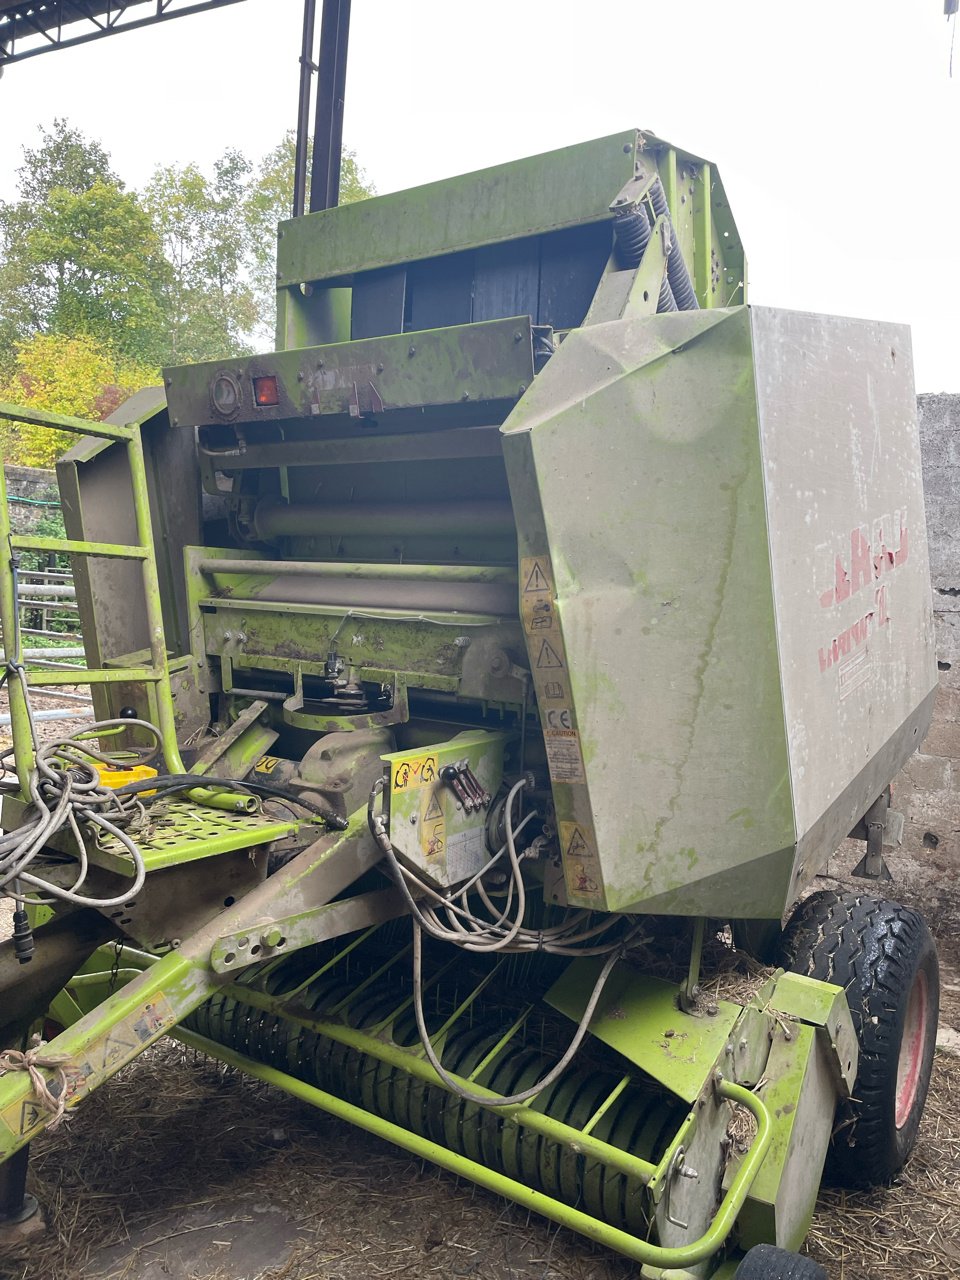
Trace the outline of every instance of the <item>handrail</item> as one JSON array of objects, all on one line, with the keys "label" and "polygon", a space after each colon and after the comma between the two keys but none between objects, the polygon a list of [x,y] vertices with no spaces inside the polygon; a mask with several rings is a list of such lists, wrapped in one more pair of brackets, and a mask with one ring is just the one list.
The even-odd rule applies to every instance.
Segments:
[{"label": "handrail", "polygon": [[[145,462],[139,426],[87,421],[66,415],[0,402],[0,418],[124,443],[126,447],[137,534],[136,543],[131,545],[15,535],[11,527],[5,473],[0,465],[0,630],[7,638],[7,666],[21,662],[19,612],[23,596],[29,596],[32,588],[26,583],[20,593],[16,568],[16,553],[20,550],[40,550],[78,555],[119,557],[140,561],[150,656],[149,666],[118,668],[76,668],[30,672],[27,685],[50,686],[67,683],[82,685],[133,682],[151,685],[150,705],[155,716],[167,773],[180,775],[186,772],[179,750],[166,648],[158,572],[155,558]],[[33,743],[25,692],[18,679],[8,682],[16,770],[22,792],[27,795],[34,762]],[[40,594],[52,594],[69,588],[39,588]]]},{"label": "handrail", "polygon": [[119,441],[130,441],[136,428],[98,421],[89,421],[71,416],[34,408],[28,408],[7,402],[0,402],[0,418],[23,424],[44,427],[79,435]]}]

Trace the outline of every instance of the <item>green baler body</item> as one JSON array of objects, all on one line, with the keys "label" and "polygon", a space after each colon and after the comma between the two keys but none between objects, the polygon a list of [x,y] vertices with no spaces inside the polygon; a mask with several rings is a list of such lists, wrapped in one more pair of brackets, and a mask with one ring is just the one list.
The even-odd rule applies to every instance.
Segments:
[{"label": "green baler body", "polygon": [[[492,705],[516,727],[536,708],[522,764],[548,762],[565,883],[551,888],[555,899],[608,910],[778,918],[912,750],[929,717],[935,675],[908,335],[896,328],[746,309],[743,255],[722,189],[710,165],[631,132],[439,184],[305,217],[280,226],[278,352],[165,371],[171,426],[199,429],[203,487],[228,506],[232,540],[210,554],[188,553],[195,662],[210,692],[262,688],[266,672],[296,683],[321,677],[328,652],[339,649],[361,683],[380,679],[408,700],[403,714],[377,716],[415,740],[417,719],[437,720],[439,697],[456,724],[486,724]],[[891,574],[883,608],[921,619],[920,633],[872,628],[872,670],[848,698],[840,663],[822,679],[818,656],[866,613],[865,595],[824,612],[817,601],[852,529],[866,528],[880,558],[899,549],[903,511],[909,512],[910,563]],[[626,270],[616,257],[616,216],[658,172],[702,310],[656,315],[664,258]],[[239,554],[275,563],[256,579],[224,569]],[[882,465],[866,485],[862,430]],[[276,379],[275,403],[256,404],[256,379]],[[822,447],[842,431],[852,444],[837,456]],[[230,387],[228,413],[215,402],[218,379]],[[802,634],[805,650],[789,655],[786,634]],[[288,560],[308,563],[296,579],[281,569]],[[329,717],[299,727],[349,728]],[[852,708],[872,709],[851,732]],[[807,433],[808,457],[794,446]]]},{"label": "green baler body", "polygon": [[[253,817],[234,818],[254,856],[202,826],[160,857],[119,926],[135,941],[120,993],[103,950],[53,1004],[67,1028],[51,1047],[81,1065],[70,1106],[165,1031],[626,1253],[655,1274],[730,1277],[741,1253],[759,1240],[798,1248],[808,1225],[837,1100],[851,1095],[859,1052],[843,992],[798,974],[768,974],[747,998],[706,1000],[699,979],[708,921],[777,920],[911,752],[928,720],[936,676],[908,334],[894,327],[747,307],[743,250],[713,166],[649,136],[630,132],[280,225],[277,351],[164,370],[165,403],[149,392],[120,411],[148,464],[136,510],[110,439],[82,441],[58,466],[68,532],[75,539],[133,542],[149,496],[177,740],[226,777],[287,782],[336,812],[342,831],[296,815],[257,836]],[[522,791],[532,930],[558,919],[600,932],[614,926],[616,966],[588,1021],[604,1070],[587,1061],[526,1104],[491,1110],[542,1067],[526,1038],[546,1005],[564,1019],[583,1019],[602,960],[581,947],[561,967],[530,956],[471,956],[440,946],[427,985],[446,1021],[430,1037],[455,1074],[442,1088],[411,1024],[406,945],[392,931],[411,905],[383,875],[385,852],[420,872],[419,893],[478,876],[504,837],[496,804],[509,784]],[[91,557],[76,568],[89,666],[137,670],[152,635],[134,600],[137,566]],[[0,1156],[22,1147],[45,1123],[19,1079],[0,1088]],[[105,715],[150,697],[137,682],[107,683],[100,671],[94,697]],[[460,805],[444,769],[464,770],[486,794],[479,808]],[[731,1146],[731,1103],[753,1114],[758,1133],[739,1154]],[[667,308],[679,255],[699,307]],[[483,1108],[455,1099],[460,1087],[488,1089]],[[639,210],[647,239],[629,249]]]}]

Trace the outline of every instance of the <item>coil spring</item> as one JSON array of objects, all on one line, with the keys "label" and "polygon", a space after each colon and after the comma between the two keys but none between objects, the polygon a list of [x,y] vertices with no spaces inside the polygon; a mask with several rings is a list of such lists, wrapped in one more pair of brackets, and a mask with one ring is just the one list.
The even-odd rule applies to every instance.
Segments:
[{"label": "coil spring", "polygon": [[[674,303],[672,307],[668,305],[658,306],[658,310],[688,310],[699,309],[699,305],[685,260],[671,225],[671,246],[667,264],[667,276]],[[650,189],[650,198],[656,217],[670,216],[669,210],[661,180],[657,178]],[[661,302],[665,299],[661,290]]]},{"label": "coil spring", "polygon": [[619,269],[632,269],[639,266],[650,239],[651,228],[645,211],[641,208],[617,217],[614,223],[615,241],[614,254]]}]

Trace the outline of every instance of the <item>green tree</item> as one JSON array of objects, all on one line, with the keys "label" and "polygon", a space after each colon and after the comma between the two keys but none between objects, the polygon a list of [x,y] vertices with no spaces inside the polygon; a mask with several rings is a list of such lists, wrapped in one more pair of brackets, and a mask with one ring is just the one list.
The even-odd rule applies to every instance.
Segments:
[{"label": "green tree", "polygon": [[160,354],[163,323],[161,296],[167,270],[160,240],[136,195],[127,192],[111,170],[103,148],[58,119],[35,151],[27,150],[18,177],[19,201],[0,206],[0,367],[9,376],[16,347],[37,331],[84,334],[117,347],[126,357],[154,363]]},{"label": "green tree", "polygon": [[33,149],[25,148],[23,163],[18,171],[18,189],[22,202],[38,207],[44,203],[54,189],[65,189],[79,195],[99,182],[122,187],[119,176],[111,169],[108,154],[97,140],[87,138],[64,119],[55,118],[49,130],[40,125],[41,145]]},{"label": "green tree", "polygon": [[[126,359],[88,335],[72,337],[56,334],[36,334],[19,347],[12,372],[0,383],[0,401],[19,403],[94,421],[104,419],[137,389],[160,381],[156,371]],[[4,423],[0,432],[0,454],[6,462],[50,468],[74,439],[70,435],[35,426]]]},{"label": "green tree", "polygon": [[[276,314],[276,235],[278,222],[291,217],[292,211],[296,144],[295,131],[289,130],[280,143],[263,157],[244,205],[244,220],[248,239],[252,278],[258,307],[259,327],[262,335],[272,341]],[[376,189],[359,163],[354,151],[345,148],[342,159],[339,203],[346,205],[376,195]],[[308,153],[308,182],[310,157]]]},{"label": "green tree", "polygon": [[43,307],[41,328],[64,334],[87,335],[115,346],[128,357],[156,362],[164,346],[163,284],[169,271],[151,217],[141,206],[136,196],[99,180],[88,190],[77,195],[63,188],[55,188],[23,243],[32,271],[32,285]]},{"label": "green tree", "polygon": [[42,324],[42,300],[32,292],[33,272],[26,250],[26,240],[54,188],[64,189],[78,195],[88,190],[97,180],[116,184],[120,181],[110,169],[108,156],[98,142],[87,139],[64,120],[56,118],[49,130],[40,127],[41,143],[37,148],[24,148],[23,162],[17,172],[18,201],[0,203],[0,372],[9,373],[15,358],[16,345]]},{"label": "green tree", "polygon": [[[13,379],[23,363],[18,355],[34,333],[88,337],[98,349],[116,351],[120,359],[151,367],[245,353],[254,341],[271,343],[275,320],[276,224],[291,214],[295,145],[292,131],[255,168],[238,150],[225,150],[208,177],[194,164],[159,167],[142,195],[125,190],[101,145],[59,119],[42,133],[38,147],[24,150],[24,163],[18,173],[18,200],[0,206],[0,381]],[[342,164],[341,203],[366,198],[375,191],[349,149]]]},{"label": "green tree", "polygon": [[241,153],[229,149],[215,162],[213,180],[207,178],[195,164],[157,168],[144,194],[144,203],[160,236],[169,270],[162,294],[165,323],[165,363],[199,360],[249,351],[248,336],[258,317],[247,268],[248,244],[242,213],[249,185],[250,164]]}]

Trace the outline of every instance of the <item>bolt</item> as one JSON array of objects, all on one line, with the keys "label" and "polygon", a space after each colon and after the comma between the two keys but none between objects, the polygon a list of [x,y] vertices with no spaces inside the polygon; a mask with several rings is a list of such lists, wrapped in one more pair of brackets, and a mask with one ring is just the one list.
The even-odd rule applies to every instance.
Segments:
[{"label": "bolt", "polygon": [[416,825],[418,820],[416,814],[412,814],[409,819],[409,821],[412,825]]},{"label": "bolt", "polygon": [[673,1029],[667,1029],[664,1033],[665,1038],[673,1038],[676,1034]]},{"label": "bolt", "polygon": [[278,926],[273,926],[262,934],[260,940],[263,946],[272,949],[276,948],[282,940],[283,936],[282,932]]},{"label": "bolt", "polygon": [[528,386],[524,383],[519,384],[519,394],[522,395],[526,390]]},{"label": "bolt", "polygon": [[470,638],[466,636],[459,636],[454,639],[454,646],[461,649],[466,649],[470,644]]},{"label": "bolt", "polygon": [[408,350],[408,355],[412,357],[416,354],[416,349],[415,345],[411,344]]},{"label": "bolt", "polygon": [[385,367],[383,362],[378,362],[376,367],[378,373],[382,373]]},{"label": "bolt", "polygon": [[695,1179],[699,1178],[699,1172],[693,1167],[685,1165],[679,1169],[680,1176],[689,1179]]},{"label": "bolt", "polygon": [[706,1008],[706,1015],[712,1017],[717,1015],[719,1011],[717,1004],[709,1004]]},{"label": "bolt", "polygon": [[470,398],[470,392],[465,390],[462,394],[461,399],[464,401],[468,401]]},{"label": "bolt", "polygon": [[734,1052],[734,1048],[732,1044],[728,1042],[725,1046],[725,1051],[724,1049],[725,1055],[732,1056]]},{"label": "bolt", "polygon": [[233,639],[233,635],[232,631],[228,630],[224,632],[224,641],[230,641]]},{"label": "bolt", "polygon": [[522,330],[517,329],[514,333],[513,338],[515,342],[521,342],[523,335]]},{"label": "bolt", "polygon": [[298,371],[297,376],[297,382],[303,382],[305,376],[303,371]]}]

